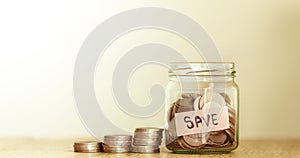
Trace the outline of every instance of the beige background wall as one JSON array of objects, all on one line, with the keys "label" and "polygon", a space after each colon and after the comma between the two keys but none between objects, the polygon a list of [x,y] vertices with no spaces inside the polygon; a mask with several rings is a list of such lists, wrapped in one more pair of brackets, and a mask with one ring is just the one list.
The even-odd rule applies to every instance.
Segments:
[{"label": "beige background wall", "polygon": [[[0,97],[0,136],[68,137],[77,136],[89,136],[77,115],[73,100],[72,83],[73,67],[79,49],[87,34],[100,23],[111,16],[126,10],[147,6],[169,8],[185,14],[201,24],[209,33],[214,40],[222,56],[225,61],[235,61],[237,69],[237,82],[240,86],[241,96],[240,132],[242,138],[300,138],[299,114],[300,110],[299,90],[300,86],[300,28],[300,2],[296,0],[280,1],[237,1],[166,1],[160,2],[132,0],[126,1],[55,1],[43,2],[31,0],[17,3],[7,2],[0,6],[1,41],[0,52]],[[118,59],[131,48],[144,43],[155,42],[166,44],[181,52],[189,61],[198,61],[202,60],[191,46],[183,40],[175,35],[157,30],[142,30],[127,34],[115,41],[107,50],[99,66],[104,66],[105,70],[96,72],[95,91],[99,94],[107,81],[99,76],[104,75],[108,80]],[[159,82],[164,86],[167,81],[166,70],[156,65],[146,65],[135,72],[130,81],[130,94],[135,102],[142,105],[147,104],[150,100],[148,96],[149,89],[154,82]],[[162,112],[150,120],[141,120],[133,118],[114,110],[114,105],[109,92],[106,96],[97,96],[104,100],[107,106],[102,107],[113,122],[126,119],[126,123],[119,122],[121,127],[128,130],[141,125],[153,125],[151,121],[156,121],[154,125],[161,126]],[[149,74],[156,74],[155,78],[149,78]]]}]

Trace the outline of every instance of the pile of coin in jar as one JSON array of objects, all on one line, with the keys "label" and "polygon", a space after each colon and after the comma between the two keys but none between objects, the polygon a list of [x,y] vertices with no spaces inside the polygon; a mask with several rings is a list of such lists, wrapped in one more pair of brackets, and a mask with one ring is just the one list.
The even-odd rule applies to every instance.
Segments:
[{"label": "pile of coin in jar", "polygon": [[[235,131],[236,113],[234,107],[233,109],[231,98],[227,94],[223,93],[216,93],[218,94],[213,96],[218,99],[222,99],[228,108],[229,122],[230,128],[223,130],[207,132],[208,133],[199,133],[180,136],[177,136],[176,129],[175,119],[174,118],[176,113],[186,112],[191,111],[200,110],[210,108],[204,106],[210,106],[204,103],[209,102],[211,96],[210,93],[199,94],[195,93],[186,93],[181,95],[179,99],[171,105],[168,111],[167,122],[168,120],[168,126],[165,132],[166,136],[166,142],[167,148],[174,150],[192,150],[211,149],[224,148],[236,145]],[[199,101],[195,105],[195,99],[199,99]]]}]

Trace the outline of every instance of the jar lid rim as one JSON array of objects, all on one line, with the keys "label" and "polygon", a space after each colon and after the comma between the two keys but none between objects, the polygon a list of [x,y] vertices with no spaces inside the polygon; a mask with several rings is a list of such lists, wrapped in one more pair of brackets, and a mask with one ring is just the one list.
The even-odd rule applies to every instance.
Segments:
[{"label": "jar lid rim", "polygon": [[234,70],[235,64],[234,66],[234,62],[174,62],[170,63],[170,72],[169,70],[170,76],[188,76],[186,75],[191,76],[235,76],[236,71]]},{"label": "jar lid rim", "polygon": [[225,65],[230,64],[234,65],[236,63],[232,62],[170,62],[170,65],[174,65],[189,64],[193,64],[191,65],[200,64],[198,65],[207,64],[227,64]]}]

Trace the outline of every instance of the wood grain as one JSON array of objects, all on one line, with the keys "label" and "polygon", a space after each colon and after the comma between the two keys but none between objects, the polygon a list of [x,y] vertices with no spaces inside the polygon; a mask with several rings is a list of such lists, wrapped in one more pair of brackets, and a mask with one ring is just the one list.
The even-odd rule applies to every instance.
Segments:
[{"label": "wood grain", "polygon": [[102,157],[113,158],[117,157],[145,158],[169,158],[195,157],[208,158],[259,158],[300,158],[300,140],[241,140],[240,145],[238,149],[228,154],[200,155],[175,154],[170,152],[163,148],[159,154],[136,154],[132,153],[126,154],[118,154],[96,153],[73,153],[73,145],[74,141],[83,140],[85,139],[41,139],[19,138],[1,138],[0,151],[0,157],[3,158],[9,157],[10,158],[20,157],[25,158],[33,158],[38,157],[53,158],[57,157],[62,158],[87,158]]}]

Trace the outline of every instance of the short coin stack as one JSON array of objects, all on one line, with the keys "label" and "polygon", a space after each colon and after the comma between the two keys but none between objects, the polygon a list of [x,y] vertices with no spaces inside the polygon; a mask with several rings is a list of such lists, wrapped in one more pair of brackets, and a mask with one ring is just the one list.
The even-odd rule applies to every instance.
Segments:
[{"label": "short coin stack", "polygon": [[104,152],[109,153],[125,153],[130,152],[131,148],[132,136],[130,135],[108,135],[104,136],[104,143],[102,144],[103,150]]},{"label": "short coin stack", "polygon": [[163,129],[157,128],[152,128],[146,127],[148,128],[136,128],[134,134],[132,150],[132,152],[139,153],[156,153],[160,152],[159,146],[161,145],[162,140],[162,135]]},{"label": "short coin stack", "polygon": [[80,142],[75,142],[73,146],[74,147],[74,151],[77,152],[84,152],[88,153],[101,152],[101,142],[93,141],[82,141]]}]

